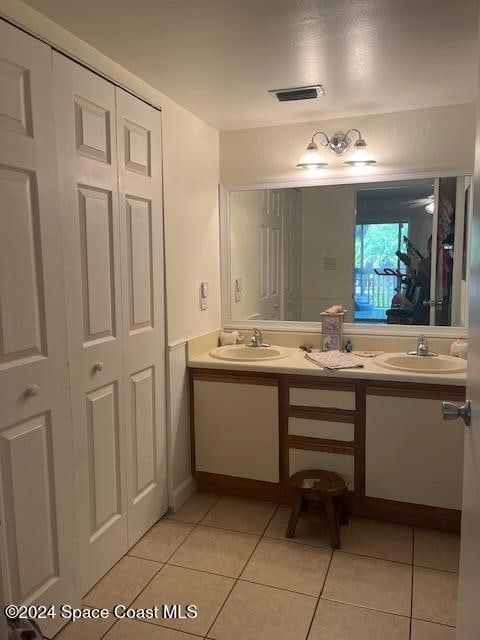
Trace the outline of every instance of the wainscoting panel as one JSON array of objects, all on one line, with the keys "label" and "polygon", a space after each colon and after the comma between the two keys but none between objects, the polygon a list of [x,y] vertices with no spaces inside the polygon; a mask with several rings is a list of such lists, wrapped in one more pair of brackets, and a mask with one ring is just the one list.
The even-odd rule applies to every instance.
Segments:
[{"label": "wainscoting panel", "polygon": [[196,487],[191,472],[190,414],[187,360],[187,345],[185,341],[169,344],[168,351],[168,431],[167,435],[168,465],[169,507],[175,511],[194,493]]}]

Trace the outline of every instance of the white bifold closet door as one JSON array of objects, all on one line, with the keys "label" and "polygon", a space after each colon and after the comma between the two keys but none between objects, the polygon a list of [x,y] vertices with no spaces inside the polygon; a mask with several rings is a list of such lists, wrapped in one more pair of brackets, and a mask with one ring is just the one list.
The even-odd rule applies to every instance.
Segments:
[{"label": "white bifold closet door", "polygon": [[[0,563],[2,570],[4,600],[9,604],[58,604],[62,602],[76,602],[74,582],[77,563],[74,481],[73,441],[68,392],[67,346],[61,234],[57,194],[58,190],[52,91],[51,49],[0,20],[0,522]],[[41,625],[50,636],[62,625],[58,618]]]},{"label": "white bifold closet door", "polygon": [[122,263],[122,300],[124,335],[124,376],[127,441],[127,482],[128,546],[132,547],[139,538],[167,509],[165,378],[165,348],[162,189],[161,130],[160,113],[117,87],[116,92],[120,227]]},{"label": "white bifold closet door", "polygon": [[59,54],[54,54],[55,99],[61,203],[64,240],[71,378],[72,413],[75,432],[80,571],[80,588],[84,594],[166,510],[163,278],[162,258],[163,252],[160,113],[118,89],[110,83]]}]

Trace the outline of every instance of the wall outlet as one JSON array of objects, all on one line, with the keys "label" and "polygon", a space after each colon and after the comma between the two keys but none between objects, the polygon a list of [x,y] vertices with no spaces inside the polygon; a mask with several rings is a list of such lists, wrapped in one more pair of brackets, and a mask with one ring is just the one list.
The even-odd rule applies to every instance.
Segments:
[{"label": "wall outlet", "polygon": [[325,257],[323,260],[323,269],[326,270],[336,270],[336,258],[334,257]]}]

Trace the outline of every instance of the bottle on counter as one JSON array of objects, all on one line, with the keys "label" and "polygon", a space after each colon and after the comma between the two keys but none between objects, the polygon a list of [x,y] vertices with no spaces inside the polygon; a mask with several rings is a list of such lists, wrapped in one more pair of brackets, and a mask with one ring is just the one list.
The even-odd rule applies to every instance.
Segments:
[{"label": "bottle on counter", "polygon": [[464,337],[460,337],[460,338],[456,340],[451,344],[450,353],[451,356],[460,358],[467,359],[468,347],[468,341]]}]

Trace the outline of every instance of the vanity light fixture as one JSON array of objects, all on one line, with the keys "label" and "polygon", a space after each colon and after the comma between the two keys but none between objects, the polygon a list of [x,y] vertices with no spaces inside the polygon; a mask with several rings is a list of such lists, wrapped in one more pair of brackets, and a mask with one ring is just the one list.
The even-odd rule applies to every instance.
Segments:
[{"label": "vanity light fixture", "polygon": [[352,141],[349,135],[353,132],[357,134],[358,138],[353,144],[354,149],[352,155],[343,163],[348,166],[360,167],[378,164],[375,160],[371,158],[366,149],[367,145],[359,130],[352,128],[345,133],[341,132],[337,132],[330,138],[322,130],[314,133],[311,140],[296,166],[300,168],[313,169],[322,168],[328,166],[328,164],[321,155],[317,144],[314,139],[318,135],[324,136],[325,142],[322,146],[330,149],[336,155],[343,155],[350,146]]}]

